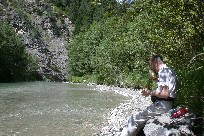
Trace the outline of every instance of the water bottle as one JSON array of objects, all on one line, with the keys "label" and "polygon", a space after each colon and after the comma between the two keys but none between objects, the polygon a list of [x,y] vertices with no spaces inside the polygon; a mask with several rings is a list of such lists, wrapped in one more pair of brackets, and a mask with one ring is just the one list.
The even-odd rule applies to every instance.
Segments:
[{"label": "water bottle", "polygon": [[178,118],[182,116],[188,112],[187,108],[181,107],[179,108],[172,114],[172,118]]}]

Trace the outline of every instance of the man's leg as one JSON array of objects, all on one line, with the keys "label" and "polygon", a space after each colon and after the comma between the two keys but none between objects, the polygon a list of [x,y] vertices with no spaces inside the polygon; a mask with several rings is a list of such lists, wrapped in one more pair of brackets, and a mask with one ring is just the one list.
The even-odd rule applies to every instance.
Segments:
[{"label": "man's leg", "polygon": [[143,126],[144,128],[144,126],[149,119],[159,115],[162,113],[163,113],[171,109],[172,108],[172,104],[173,103],[164,101],[161,101],[153,103],[149,106],[143,111],[138,114],[134,115],[131,115],[129,118],[127,123],[123,129],[121,133],[121,136],[135,136],[139,131]]},{"label": "man's leg", "polygon": [[136,115],[133,115],[129,117],[128,122],[123,129],[121,133],[121,136],[135,136],[144,125],[148,119],[145,119],[143,116],[141,120],[139,117],[141,116],[137,116],[140,114]]},{"label": "man's leg", "polygon": [[151,105],[150,104],[149,108],[148,108],[141,112],[137,114],[131,115],[129,118],[127,123],[124,127],[121,133],[121,136],[135,136],[139,131],[143,126],[144,128],[144,126],[150,117],[149,115],[148,117],[148,113],[151,111],[147,111],[150,109],[151,106],[151,110],[153,106]]}]

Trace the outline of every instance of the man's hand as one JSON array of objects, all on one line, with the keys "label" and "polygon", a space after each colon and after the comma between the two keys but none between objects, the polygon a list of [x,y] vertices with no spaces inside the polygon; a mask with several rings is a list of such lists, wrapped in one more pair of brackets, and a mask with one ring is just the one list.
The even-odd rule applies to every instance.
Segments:
[{"label": "man's hand", "polygon": [[151,91],[149,90],[145,89],[141,92],[142,94],[142,95],[147,97],[147,96],[151,95]]}]

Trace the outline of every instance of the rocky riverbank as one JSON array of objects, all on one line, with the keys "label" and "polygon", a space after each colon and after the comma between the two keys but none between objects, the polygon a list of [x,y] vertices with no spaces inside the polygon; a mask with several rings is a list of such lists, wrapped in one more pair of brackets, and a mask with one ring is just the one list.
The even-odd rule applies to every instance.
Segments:
[{"label": "rocky riverbank", "polygon": [[103,85],[96,85],[95,90],[100,91],[112,91],[118,94],[126,96],[131,98],[129,100],[119,104],[119,106],[111,110],[105,115],[104,116],[105,120],[106,120],[101,127],[101,130],[99,134],[96,135],[105,136],[119,136],[120,134],[120,129],[123,128],[124,125],[127,121],[128,116],[129,116],[132,114],[138,113],[140,111],[144,110],[151,102],[149,97],[145,97],[141,95],[141,89],[123,88],[116,87]]},{"label": "rocky riverbank", "polygon": [[[115,108],[110,110],[104,117],[106,121],[102,123],[100,131],[97,135],[98,136],[120,136],[122,128],[126,124],[127,120],[128,117],[132,114],[136,114],[144,109],[151,104],[151,102],[150,97],[145,97],[141,95],[141,93],[142,89],[121,88],[103,85],[96,85],[95,90],[100,91],[112,91],[118,94],[126,96],[131,98],[129,100],[119,104],[119,106]],[[188,111],[187,113],[180,117],[176,118],[172,118],[167,114],[166,113],[154,118],[155,119],[150,119],[147,123],[144,128],[144,131],[145,135],[150,136],[154,135],[155,136],[160,136],[179,135],[183,135],[194,136],[194,134],[192,130],[194,123],[195,116],[192,112]]]}]

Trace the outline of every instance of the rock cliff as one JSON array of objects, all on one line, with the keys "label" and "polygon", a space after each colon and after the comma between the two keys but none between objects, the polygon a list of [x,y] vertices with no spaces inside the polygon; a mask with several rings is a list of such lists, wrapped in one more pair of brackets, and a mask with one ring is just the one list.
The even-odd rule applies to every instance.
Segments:
[{"label": "rock cliff", "polygon": [[67,58],[68,60],[67,51],[67,47],[69,44],[70,38],[70,34],[73,28],[73,24],[72,23],[67,16],[66,16],[61,12],[57,12],[58,9],[51,4],[43,0],[23,0],[15,1],[3,0],[0,4],[0,20],[7,22],[13,27],[14,27],[15,31],[18,35],[21,35],[22,39],[25,44],[27,51],[33,55],[37,59],[39,68],[37,72],[43,80],[54,81],[65,81],[67,77]]}]

